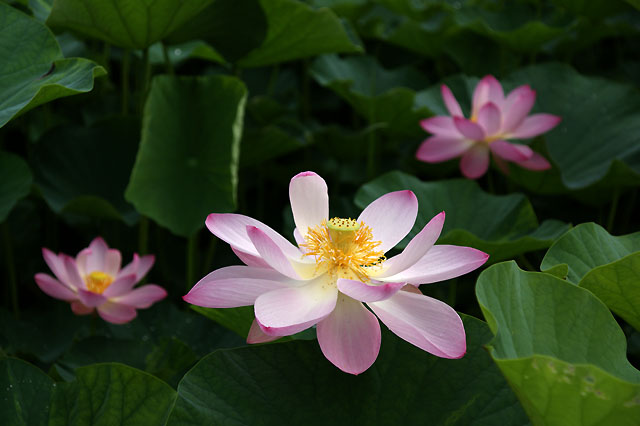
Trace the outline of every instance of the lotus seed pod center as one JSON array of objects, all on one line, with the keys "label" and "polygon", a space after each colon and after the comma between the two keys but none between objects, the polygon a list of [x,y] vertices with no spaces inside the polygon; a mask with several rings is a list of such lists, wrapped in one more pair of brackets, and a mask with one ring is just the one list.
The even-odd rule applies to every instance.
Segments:
[{"label": "lotus seed pod center", "polygon": [[355,219],[346,219],[334,217],[327,222],[327,226],[331,240],[334,246],[345,253],[349,252],[354,241],[356,232],[360,229],[360,225]]}]

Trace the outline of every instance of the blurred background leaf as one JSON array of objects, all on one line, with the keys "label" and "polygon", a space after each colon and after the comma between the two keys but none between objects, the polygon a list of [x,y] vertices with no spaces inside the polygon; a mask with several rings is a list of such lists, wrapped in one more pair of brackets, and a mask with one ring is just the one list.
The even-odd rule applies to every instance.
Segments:
[{"label": "blurred background leaf", "polygon": [[148,216],[178,235],[189,236],[203,227],[207,215],[214,211],[233,211],[236,206],[237,173],[239,158],[239,148],[246,97],[246,89],[240,80],[231,77],[215,76],[193,78],[164,76],[154,79],[145,110],[140,148],[125,195],[126,199],[134,204],[139,212]]}]

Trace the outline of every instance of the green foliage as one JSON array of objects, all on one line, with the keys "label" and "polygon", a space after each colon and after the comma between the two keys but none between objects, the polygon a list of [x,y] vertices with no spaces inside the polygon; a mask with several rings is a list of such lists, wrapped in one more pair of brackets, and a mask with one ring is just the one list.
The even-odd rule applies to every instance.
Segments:
[{"label": "green foliage", "polygon": [[430,113],[425,108],[418,109],[414,106],[415,90],[420,88],[425,82],[424,77],[410,68],[391,70],[386,70],[377,63],[374,58],[367,56],[341,59],[333,54],[316,58],[310,72],[318,83],[333,90],[344,99],[362,116],[371,124],[381,123],[384,127],[399,133],[419,134],[418,121]]},{"label": "green foliage", "polygon": [[32,175],[28,166],[21,157],[8,153],[0,152],[0,222],[4,221],[17,201],[28,194],[32,183]]},{"label": "green foliage", "polygon": [[640,415],[638,396],[640,390],[640,373],[626,359],[626,341],[623,333],[605,306],[591,293],[548,274],[520,271],[514,262],[493,265],[481,274],[476,289],[476,295],[495,337],[489,346],[491,354],[519,398],[533,423],[537,425],[548,424],[578,425],[593,424],[635,425]]},{"label": "green foliage", "polygon": [[[380,0],[0,0],[0,219],[4,228],[0,261],[0,425],[222,424],[245,425],[318,424],[640,426],[640,310],[640,233],[638,193],[640,182],[640,70],[638,1],[578,0],[472,0],[448,1]],[[381,353],[372,367],[357,377],[335,369],[319,348],[314,327],[271,343],[246,347],[255,308],[210,309],[186,305],[180,298],[200,275],[239,262],[228,245],[202,228],[209,213],[237,212],[258,219],[289,239],[294,226],[286,191],[291,177],[304,170],[317,171],[328,183],[332,216],[353,217],[370,202],[390,191],[411,189],[419,199],[418,219],[399,250],[435,215],[446,210],[445,226],[437,243],[474,247],[490,254],[489,264],[514,259],[532,269],[547,248],[539,273],[525,273],[509,262],[488,267],[473,286],[476,274],[424,289],[466,314],[484,314],[489,325],[463,314],[468,350],[458,361],[434,357],[383,329]],[[435,165],[416,161],[416,149],[428,135],[418,124],[423,118],[449,114],[441,95],[442,83],[451,88],[467,118],[477,82],[488,73],[498,78],[506,92],[525,84],[537,92],[532,112],[562,115],[562,122],[551,131],[524,143],[550,160],[552,168],[540,173],[511,164],[507,176],[494,169],[476,181],[461,180],[456,159]],[[40,251],[43,246],[73,256],[98,234],[122,252],[125,264],[134,252],[155,255],[156,264],[144,280],[167,288],[167,300],[140,311],[133,321],[119,326],[94,315],[75,316],[66,302],[51,299],[34,283],[34,274],[49,271]]]},{"label": "green foliage", "polygon": [[154,79],[145,110],[140,148],[125,195],[126,199],[135,205],[138,211],[148,216],[178,235],[189,236],[203,227],[207,215],[214,211],[233,211],[236,205],[237,170],[239,158],[239,148],[246,97],[246,89],[238,79],[218,76],[190,78],[165,76]]},{"label": "green foliage", "polygon": [[568,270],[567,280],[589,290],[603,301],[610,309],[640,330],[640,271],[640,232],[617,237],[612,236],[603,228],[593,223],[585,223],[572,229],[555,242],[543,259],[541,269],[547,269],[565,265]]},{"label": "green foliage", "polygon": [[201,306],[191,306],[195,311],[214,321],[245,338],[248,334],[251,325],[254,319],[254,310],[252,306],[248,306],[235,308],[218,309],[199,307]]},{"label": "green foliage", "polygon": [[363,185],[356,195],[355,202],[361,209],[385,193],[409,188],[417,195],[419,208],[416,223],[409,235],[399,246],[404,247],[408,241],[424,227],[432,217],[442,211],[446,213],[445,225],[437,244],[468,245],[491,254],[489,262],[497,262],[530,251],[549,247],[553,241],[566,231],[568,226],[558,221],[550,220],[539,224],[532,207],[528,200],[522,194],[512,194],[504,196],[497,196],[485,193],[476,183],[466,180],[453,180],[433,182],[422,182],[414,177],[400,172],[392,172]]},{"label": "green foliage", "polygon": [[[168,425],[186,425],[227,423],[250,424],[279,424],[285,417],[291,424],[363,423],[375,425],[394,423],[401,417],[406,424],[418,424],[428,417],[433,424],[469,425],[491,424],[520,425],[526,422],[521,409],[515,402],[514,395],[504,385],[504,381],[482,346],[491,337],[486,325],[477,319],[464,316],[469,349],[463,360],[445,360],[429,355],[388,333],[384,333],[381,351],[376,364],[360,376],[346,375],[327,362],[315,342],[289,342],[213,353],[205,358],[185,376],[178,388],[178,397]],[[362,397],[389,393],[387,398]]]},{"label": "green foliage", "polygon": [[364,51],[357,40],[353,40],[351,35],[331,10],[325,9],[314,10],[308,6],[300,2],[292,0],[258,0],[264,12],[268,27],[264,41],[259,47],[251,51],[237,63],[243,67],[252,67],[261,66],[328,53],[336,52],[351,53]]},{"label": "green foliage", "polygon": [[571,189],[584,188],[604,178],[611,167],[614,160],[622,161],[631,168],[633,180],[627,180],[632,184],[637,181],[640,170],[640,158],[636,136],[640,131],[640,102],[635,88],[604,79],[583,76],[567,65],[559,64],[546,64],[522,69],[510,75],[509,80],[513,86],[521,82],[526,82],[538,92],[534,111],[544,112],[560,115],[563,120],[556,129],[545,136],[547,148],[552,159],[560,171],[564,185]]},{"label": "green foliage", "polygon": [[[314,56],[319,54],[337,52],[351,53],[363,51],[356,36],[348,30],[332,11],[326,8],[316,10],[301,2],[294,0],[221,0],[214,2],[192,21],[170,37],[171,41],[183,41],[195,38],[202,39],[223,55],[226,60],[244,68],[257,67]],[[229,37],[229,33],[235,33],[234,39]]]},{"label": "green foliage", "polygon": [[107,363],[77,368],[76,379],[69,383],[58,384],[52,398],[49,425],[107,425],[115,423],[123,425],[154,425],[163,424],[168,416],[175,394],[171,387],[159,379],[128,366],[115,363]]},{"label": "green foliage", "polygon": [[46,24],[56,28],[63,28],[73,30],[88,36],[100,39],[119,47],[134,49],[144,49],[161,40],[199,13],[212,0],[194,0],[183,2],[178,2],[170,0],[111,0],[96,2],[85,0],[55,0]]},{"label": "green foliage", "polygon": [[[116,118],[95,123],[91,126],[60,126],[42,136],[34,152],[33,161],[37,184],[50,207],[56,212],[66,212],[101,218],[119,219],[131,224],[135,222],[138,216],[132,206],[125,201],[123,194],[129,182],[130,171],[135,161],[139,137],[139,121],[131,118]],[[112,168],[111,164],[121,164],[119,168]]]},{"label": "green foliage", "polygon": [[4,126],[12,118],[37,106],[57,98],[90,91],[93,87],[94,78],[105,74],[105,70],[93,62],[82,58],[64,59],[59,46],[50,30],[42,24],[4,3],[0,3],[0,127]]},{"label": "green foliage", "polygon": [[47,422],[50,404],[50,400],[54,384],[52,379],[44,373],[40,369],[21,360],[13,358],[0,358],[0,422],[5,425],[20,426],[41,425]]}]

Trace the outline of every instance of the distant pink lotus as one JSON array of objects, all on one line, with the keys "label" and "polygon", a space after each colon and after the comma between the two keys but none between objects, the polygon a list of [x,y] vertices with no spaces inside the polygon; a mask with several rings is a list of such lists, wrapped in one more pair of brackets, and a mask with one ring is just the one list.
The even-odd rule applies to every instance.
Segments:
[{"label": "distant pink lotus", "polygon": [[46,248],[42,250],[44,259],[56,278],[44,273],[35,274],[35,281],[42,291],[52,297],[70,302],[72,311],[79,316],[91,313],[96,309],[101,318],[109,322],[117,324],[127,323],[137,316],[136,309],[147,308],[156,302],[166,297],[167,293],[162,287],[151,284],[133,288],[146,274],[154,263],[154,256],[150,255],[140,257],[134,253],[133,261],[121,269],[121,252],[115,249],[110,249],[102,238],[98,237],[93,240],[88,248],[84,249],[74,258],[62,253],[57,255]]},{"label": "distant pink lotus", "polygon": [[291,180],[289,192],[296,229],[294,233],[297,247],[265,224],[246,216],[235,214],[210,214],[206,221],[207,228],[215,235],[226,242],[247,266],[229,266],[214,271],[199,281],[183,299],[190,303],[209,308],[226,308],[254,305],[255,319],[248,336],[248,343],[264,342],[299,332],[316,325],[319,344],[326,358],[343,371],[353,374],[362,373],[371,366],[377,357],[381,341],[380,320],[395,334],[416,346],[439,357],[460,358],[465,354],[466,344],[463,324],[456,311],[441,301],[423,295],[416,286],[456,277],[476,269],[487,261],[488,255],[473,248],[448,245],[434,245],[442,229],[445,217],[444,211],[437,215],[413,238],[401,253],[388,259],[383,255],[407,235],[414,225],[418,210],[417,197],[409,190],[389,193],[372,202],[356,219],[329,218],[328,193],[325,181],[314,172],[302,172]]},{"label": "distant pink lotus", "polygon": [[433,135],[424,141],[415,155],[419,160],[431,163],[435,163],[461,157],[460,168],[464,176],[473,179],[479,178],[487,171],[489,163],[489,152],[493,152],[496,163],[504,172],[508,173],[507,162],[513,162],[525,168],[533,170],[544,170],[550,168],[549,162],[542,156],[525,145],[507,142],[511,139],[524,139],[531,138],[551,130],[562,120],[559,116],[548,114],[540,114],[528,115],[535,101],[536,92],[526,85],[516,88],[505,98],[501,84],[493,76],[488,75],[479,82],[474,91],[471,118],[465,118],[459,105],[450,89],[445,85],[441,86],[442,97],[451,116],[438,116],[420,121],[421,126]]}]

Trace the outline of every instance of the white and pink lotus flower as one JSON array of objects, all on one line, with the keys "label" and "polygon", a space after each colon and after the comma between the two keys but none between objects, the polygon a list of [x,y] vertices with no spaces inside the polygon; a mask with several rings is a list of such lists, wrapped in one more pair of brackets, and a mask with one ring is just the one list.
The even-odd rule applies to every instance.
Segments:
[{"label": "white and pink lotus flower", "polygon": [[97,237],[74,258],[62,253],[56,254],[46,248],[42,250],[45,261],[54,274],[55,278],[47,274],[39,273],[35,275],[35,280],[40,289],[51,297],[70,302],[72,311],[79,316],[89,314],[96,310],[100,317],[106,321],[117,324],[127,323],[137,316],[137,309],[147,308],[156,302],[166,297],[167,293],[161,286],[151,284],[133,288],[147,273],[153,265],[155,259],[153,255],[140,256],[134,254],[133,261],[121,269],[121,254],[119,250],[109,248],[102,238]]},{"label": "white and pink lotus flower", "polygon": [[489,255],[476,249],[450,245],[434,245],[443,227],[445,212],[438,214],[413,238],[402,252],[388,259],[384,255],[410,232],[417,216],[418,204],[416,196],[408,190],[389,193],[372,202],[356,219],[329,218],[328,192],[325,181],[314,172],[302,172],[290,181],[289,195],[296,227],[294,234],[298,248],[265,224],[246,216],[237,214],[210,214],[205,224],[212,233],[229,244],[246,266],[229,266],[214,271],[202,279],[184,296],[184,300],[195,305],[212,308],[227,308],[254,305],[255,319],[247,339],[248,343],[258,343],[297,333],[315,325],[320,348],[328,360],[345,372],[358,375],[368,369],[377,357],[381,342],[380,320],[393,332],[406,341],[436,356],[447,358],[461,358],[466,352],[465,333],[461,319],[454,309],[439,300],[423,295],[417,287],[422,284],[445,280],[473,271],[487,261]]},{"label": "white and pink lotus flower", "polygon": [[505,97],[500,82],[494,77],[488,74],[476,85],[473,95],[471,118],[465,118],[457,101],[450,89],[445,85],[441,86],[442,97],[451,116],[437,116],[420,121],[424,130],[433,134],[421,144],[416,154],[419,160],[430,163],[436,163],[460,157],[460,170],[466,178],[475,179],[485,174],[489,165],[489,152],[493,153],[496,165],[505,173],[509,171],[507,162],[513,162],[522,167],[532,170],[545,170],[551,167],[546,159],[526,145],[507,142],[512,139],[525,139],[532,138],[553,129],[562,119],[558,116],[543,113],[527,116],[535,103],[536,92],[526,85],[517,87]]}]

